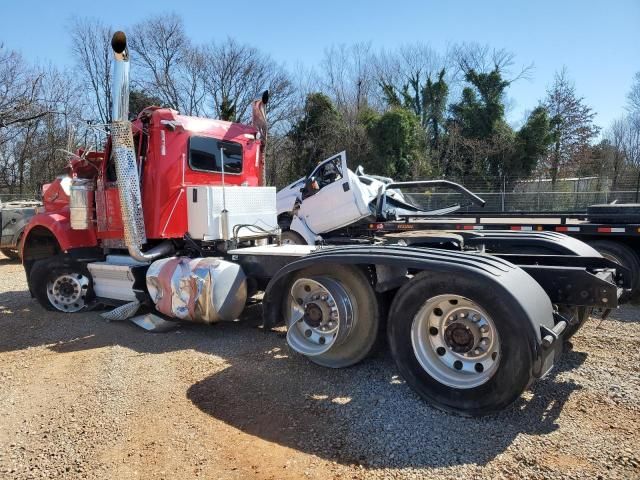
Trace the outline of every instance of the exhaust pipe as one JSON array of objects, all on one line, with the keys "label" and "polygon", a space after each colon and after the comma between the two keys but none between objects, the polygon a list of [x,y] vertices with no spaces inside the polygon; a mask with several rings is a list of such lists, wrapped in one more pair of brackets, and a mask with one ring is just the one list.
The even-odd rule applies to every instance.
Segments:
[{"label": "exhaust pipe", "polygon": [[112,150],[116,171],[124,233],[124,240],[131,257],[138,261],[148,262],[173,253],[173,245],[169,242],[164,242],[146,252],[142,252],[142,245],[146,243],[146,235],[142,207],[140,183],[132,135],[131,123],[128,118],[129,112],[129,54],[124,32],[118,31],[112,37],[111,45],[114,52],[114,65],[112,91],[112,122],[111,126]]}]

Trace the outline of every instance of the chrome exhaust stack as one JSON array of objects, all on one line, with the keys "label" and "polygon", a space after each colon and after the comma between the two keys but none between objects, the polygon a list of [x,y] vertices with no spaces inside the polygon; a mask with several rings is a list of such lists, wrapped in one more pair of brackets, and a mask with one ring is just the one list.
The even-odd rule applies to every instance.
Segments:
[{"label": "chrome exhaust stack", "polygon": [[114,52],[114,64],[112,90],[112,122],[111,126],[112,152],[116,170],[120,204],[124,233],[124,240],[131,257],[142,262],[149,262],[173,252],[173,245],[169,242],[165,242],[146,252],[142,252],[142,245],[146,243],[146,236],[142,206],[140,182],[136,160],[131,124],[128,118],[129,114],[129,55],[125,32],[117,31],[112,38],[111,45]]}]

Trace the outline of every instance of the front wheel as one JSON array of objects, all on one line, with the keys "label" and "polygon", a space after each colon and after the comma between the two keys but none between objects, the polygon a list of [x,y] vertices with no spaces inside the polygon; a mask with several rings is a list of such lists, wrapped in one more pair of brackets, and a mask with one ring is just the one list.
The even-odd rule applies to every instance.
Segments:
[{"label": "front wheel", "polygon": [[86,266],[63,255],[59,255],[51,258],[37,261],[33,266],[29,277],[31,290],[41,306],[48,310],[72,313],[83,310],[93,297],[93,292],[91,275]]},{"label": "front wheel", "polygon": [[531,342],[535,341],[533,329],[526,324],[520,308],[490,285],[475,278],[435,276],[424,273],[417,276],[399,290],[391,307],[388,323],[388,333],[391,351],[400,372],[410,386],[425,399],[440,409],[468,416],[481,416],[501,410],[518,398],[532,379],[533,358]]},{"label": "front wheel", "polygon": [[286,230],[281,233],[281,243],[284,245],[307,245],[306,241],[301,235],[294,231],[290,230]]}]

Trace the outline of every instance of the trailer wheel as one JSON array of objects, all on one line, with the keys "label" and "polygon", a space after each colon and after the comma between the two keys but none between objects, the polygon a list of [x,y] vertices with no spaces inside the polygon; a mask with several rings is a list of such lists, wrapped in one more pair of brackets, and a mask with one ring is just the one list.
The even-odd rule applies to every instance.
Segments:
[{"label": "trailer wheel", "polygon": [[93,292],[91,276],[85,265],[62,255],[37,261],[33,266],[30,273],[30,287],[36,299],[47,310],[71,313],[83,310],[93,297]]},{"label": "trailer wheel", "polygon": [[307,245],[307,243],[303,237],[295,231],[290,230],[286,230],[281,233],[281,243],[284,245]]},{"label": "trailer wheel", "polygon": [[532,377],[533,356],[531,345],[535,338],[534,330],[523,324],[519,309],[513,300],[496,292],[490,284],[461,276],[450,278],[435,277],[425,272],[417,276],[399,290],[389,312],[388,333],[391,350],[400,372],[409,385],[425,399],[440,409],[468,416],[479,416],[499,411],[517,399],[528,385]]},{"label": "trailer wheel", "polygon": [[[640,260],[637,254],[630,248],[623,243],[606,240],[596,240],[588,243],[602,255],[602,256],[619,264],[629,269],[631,274],[630,283],[634,292],[637,290],[640,282]],[[624,295],[622,299],[624,300]]]},{"label": "trailer wheel", "polygon": [[286,324],[288,328],[287,341],[294,350],[306,356],[314,363],[328,368],[343,368],[356,364],[369,355],[376,343],[380,326],[380,310],[376,295],[364,273],[355,267],[332,264],[320,264],[305,269],[295,274],[289,283],[284,306]]}]

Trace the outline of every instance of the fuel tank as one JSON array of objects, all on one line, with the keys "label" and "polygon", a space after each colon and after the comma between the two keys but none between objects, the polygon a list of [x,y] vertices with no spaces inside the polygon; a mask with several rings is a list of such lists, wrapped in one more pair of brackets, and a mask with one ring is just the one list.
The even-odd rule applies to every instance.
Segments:
[{"label": "fuel tank", "polygon": [[153,262],[147,271],[146,282],[148,290],[157,310],[165,315],[182,320],[200,323],[214,323],[220,321],[232,321],[238,318],[245,305],[247,297],[246,277],[241,267],[237,264],[214,258],[169,257]]}]

